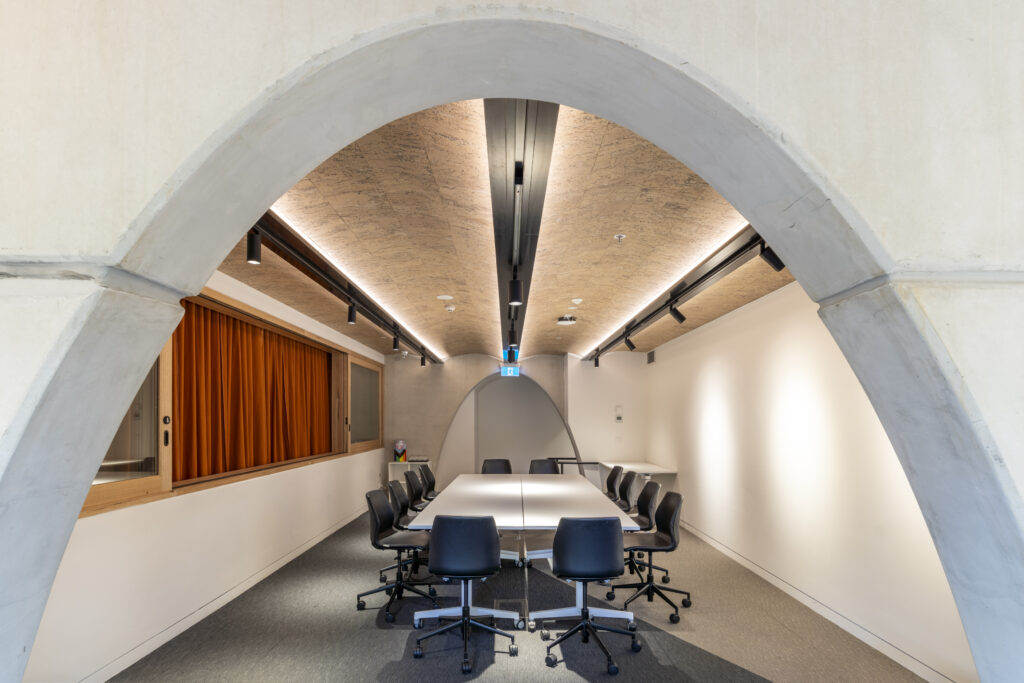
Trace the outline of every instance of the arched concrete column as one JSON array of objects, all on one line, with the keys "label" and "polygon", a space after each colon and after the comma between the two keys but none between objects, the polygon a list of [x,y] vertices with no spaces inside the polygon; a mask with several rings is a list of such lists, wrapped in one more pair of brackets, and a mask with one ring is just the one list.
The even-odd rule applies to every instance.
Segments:
[{"label": "arched concrete column", "polygon": [[[92,291],[79,297],[60,329],[39,334],[48,351],[37,363],[31,390],[0,439],[0,633],[0,679],[20,676],[68,533],[124,406],[177,320],[174,297],[197,291],[229,249],[269,204],[327,156],[369,131],[403,115],[439,103],[474,97],[524,97],[565,103],[611,119],[645,136],[703,176],[765,235],[812,298],[824,303],[823,317],[863,383],[895,445],[938,547],[982,678],[995,678],[1024,669],[1024,536],[1021,498],[967,388],[916,300],[911,286],[889,276],[894,269],[871,230],[837,192],[762,122],[674,55],[659,54],[635,36],[551,14],[536,20],[469,18],[443,15],[356,38],[296,70],[233,119],[186,163],[141,215],[115,254],[124,256],[113,270],[66,263],[12,266],[5,271],[60,289],[81,278]],[[0,290],[18,298],[17,286],[5,283]]]}]

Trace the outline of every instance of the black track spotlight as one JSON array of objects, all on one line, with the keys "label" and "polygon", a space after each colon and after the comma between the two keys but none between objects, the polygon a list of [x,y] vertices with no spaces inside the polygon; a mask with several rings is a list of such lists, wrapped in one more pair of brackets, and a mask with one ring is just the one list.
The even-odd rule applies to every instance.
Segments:
[{"label": "black track spotlight", "polygon": [[350,325],[356,324],[357,318],[357,311],[355,303],[350,303],[348,309],[347,323]]},{"label": "black track spotlight", "polygon": [[399,351],[399,336],[396,334],[393,338],[392,350],[395,352]]},{"label": "black track spotlight", "polygon": [[515,278],[508,281],[508,302],[510,306],[521,306],[523,303],[523,282]]},{"label": "black track spotlight", "polygon": [[421,367],[426,367],[426,357],[422,355],[421,356],[421,361],[420,363]]},{"label": "black track spotlight", "polygon": [[257,265],[261,264],[261,235],[257,229],[251,229],[247,236],[247,246],[246,250],[247,256],[247,263]]},{"label": "black track spotlight", "polygon": [[508,338],[508,347],[511,349],[518,348],[518,336],[517,332],[514,327],[509,329]]},{"label": "black track spotlight", "polygon": [[594,360],[594,366],[595,368],[599,368],[599,356],[595,356],[593,360]]},{"label": "black track spotlight", "polygon": [[625,344],[629,351],[635,351],[636,347],[636,345],[632,342],[630,338],[626,337],[624,341]]},{"label": "black track spotlight", "polygon": [[781,259],[771,248],[764,244],[763,243],[760,253],[761,258],[774,270],[778,272],[785,268],[785,264]]},{"label": "black track spotlight", "polygon": [[672,306],[669,309],[670,315],[674,318],[677,323],[681,324],[685,322],[686,318],[676,307]]}]

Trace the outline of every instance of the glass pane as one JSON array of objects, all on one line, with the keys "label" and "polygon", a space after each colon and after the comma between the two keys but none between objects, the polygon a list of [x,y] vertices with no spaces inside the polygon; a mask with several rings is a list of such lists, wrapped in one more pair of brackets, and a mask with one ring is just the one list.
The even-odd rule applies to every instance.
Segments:
[{"label": "glass pane", "polygon": [[158,364],[154,364],[132,402],[117,431],[93,483],[99,484],[150,476],[158,474],[159,418]]},{"label": "glass pane", "polygon": [[353,363],[351,367],[350,389],[351,403],[350,411],[351,427],[351,442],[355,443],[378,440],[380,436],[379,393],[379,372]]}]

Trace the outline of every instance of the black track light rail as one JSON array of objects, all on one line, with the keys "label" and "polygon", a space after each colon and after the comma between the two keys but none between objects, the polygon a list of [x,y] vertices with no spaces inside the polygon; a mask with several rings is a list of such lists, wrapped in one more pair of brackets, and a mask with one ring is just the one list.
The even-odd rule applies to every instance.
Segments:
[{"label": "black track light rail", "polygon": [[[484,103],[489,175],[491,191],[502,343],[507,347],[510,342],[522,340],[531,280],[547,183],[559,106],[555,104],[533,100],[513,99],[485,99]],[[522,305],[509,305],[510,282],[513,278],[520,281]]]},{"label": "black track light rail", "polygon": [[370,297],[348,280],[321,255],[306,243],[288,226],[268,211],[259,219],[254,227],[262,236],[265,245],[286,261],[308,276],[346,304],[355,304],[359,314],[383,331],[389,337],[398,336],[401,342],[435,364],[443,364],[442,360],[429,351],[423,343],[398,325],[396,321],[385,313]]},{"label": "black track light rail", "polygon": [[695,296],[748,261],[758,256],[765,241],[749,224],[739,234],[690,271],[625,326],[622,331],[599,344],[596,350],[585,356],[582,360],[591,360],[613,349],[655,322],[669,312],[670,308],[676,307]]}]

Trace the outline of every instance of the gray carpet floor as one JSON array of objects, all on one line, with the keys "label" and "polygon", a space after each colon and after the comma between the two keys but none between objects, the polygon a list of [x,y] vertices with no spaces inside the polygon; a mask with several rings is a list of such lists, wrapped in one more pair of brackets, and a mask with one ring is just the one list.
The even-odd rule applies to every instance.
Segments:
[{"label": "gray carpet floor", "polygon": [[[356,611],[356,594],[377,586],[377,569],[389,563],[388,555],[369,546],[367,517],[363,516],[318,544],[251,589],[112,679],[116,681],[359,681],[510,680],[548,681],[610,680],[600,649],[575,637],[555,649],[559,662],[553,669],[544,664],[545,646],[538,632],[514,631],[520,655],[509,657],[506,639],[475,630],[470,645],[473,673],[461,674],[461,637],[447,634],[425,641],[423,659],[412,658],[416,637],[432,630],[437,622],[427,621],[423,630],[412,629],[412,612],[430,607],[429,601],[412,595],[395,604],[395,623],[387,623],[380,608],[387,599],[383,593],[368,597],[366,611]],[[669,568],[673,586],[693,591],[693,607],[681,611],[681,623],[669,624],[670,608],[662,602],[640,599],[632,604],[643,649],[632,653],[629,638],[613,634],[602,636],[621,670],[615,681],[892,681],[921,679],[802,605],[690,534],[685,534],[676,553],[657,555],[658,563]],[[552,576],[546,561],[536,561],[527,578],[509,562],[500,574],[475,589],[474,604],[507,608],[522,597],[524,581],[528,580],[531,610],[567,606],[574,602],[574,587]],[[436,585],[442,606],[458,604],[458,586]],[[605,588],[594,586],[590,591],[592,605],[619,608],[604,601]],[[554,634],[571,625],[561,621],[551,627]],[[511,629],[508,621],[498,620],[497,627]],[[629,594],[621,590],[617,595],[619,602]]]}]

